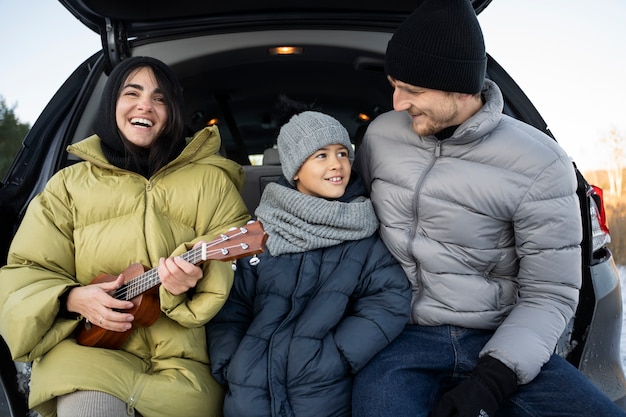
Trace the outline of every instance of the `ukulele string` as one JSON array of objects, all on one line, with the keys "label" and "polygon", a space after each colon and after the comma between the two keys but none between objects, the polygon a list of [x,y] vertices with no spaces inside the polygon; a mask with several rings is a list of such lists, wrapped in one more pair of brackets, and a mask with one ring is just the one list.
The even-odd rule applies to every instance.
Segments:
[{"label": "ukulele string", "polygon": [[[125,283],[115,291],[113,296],[117,299],[129,300],[158,284],[160,280],[158,276],[157,268],[154,268],[138,276]],[[209,248],[229,240],[240,235],[247,233],[247,229],[239,228],[240,231],[230,236],[224,234],[205,245]],[[203,260],[202,251],[202,245],[186,253],[188,259],[182,258],[191,263],[196,264]],[[221,253],[228,254],[228,249],[239,248],[244,248],[244,244],[238,244],[224,247],[219,249],[214,249],[207,252],[207,256]]]}]

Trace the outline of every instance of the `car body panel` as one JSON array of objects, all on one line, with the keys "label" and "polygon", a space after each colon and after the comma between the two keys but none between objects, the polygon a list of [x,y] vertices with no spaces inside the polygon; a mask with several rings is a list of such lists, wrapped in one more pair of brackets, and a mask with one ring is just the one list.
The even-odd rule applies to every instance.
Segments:
[{"label": "car body panel", "polygon": [[[190,28],[196,22],[212,19],[213,23],[220,22],[234,22],[246,20],[248,15],[253,22],[272,21],[280,17],[289,19],[294,15],[304,19],[309,19],[317,14],[322,14],[328,18],[332,16],[351,16],[353,20],[356,16],[375,15],[382,21],[381,14],[396,15],[406,15],[413,11],[419,3],[414,0],[369,1],[349,0],[338,1],[332,0],[319,0],[312,2],[288,0],[266,0],[262,2],[246,0],[233,0],[225,2],[218,2],[190,0],[181,0],[174,2],[159,0],[137,0],[130,2],[123,0],[96,1],[92,0],[59,0],[63,5],[86,26],[97,33],[105,33],[107,21],[127,21],[127,31],[130,37],[139,37],[154,30],[161,31],[165,28],[184,27]],[[492,0],[470,0],[478,15]]]},{"label": "car body panel", "polygon": [[626,382],[623,372],[610,372],[606,370],[622,369],[621,352],[622,316],[623,311],[619,274],[613,262],[602,262],[591,267],[592,282],[597,300],[592,320],[580,363],[578,367],[588,377],[604,392],[613,400],[620,403],[622,409],[626,403]]},{"label": "car body panel", "polygon": [[[192,0],[172,2],[160,0],[147,0],[128,2],[124,0],[99,1],[89,0],[59,0],[63,5],[86,26],[101,36],[106,62],[105,72],[109,72],[112,67],[130,54],[130,44],[163,37],[174,37],[192,32],[213,31],[245,31],[289,25],[296,28],[316,26],[331,27],[360,27],[367,30],[374,28],[389,31],[396,27],[419,3],[409,0],[393,0],[388,2],[344,0],[340,2],[331,0],[311,2],[276,0],[260,2],[236,0],[225,2],[199,2]],[[492,0],[471,0],[478,15]]]}]

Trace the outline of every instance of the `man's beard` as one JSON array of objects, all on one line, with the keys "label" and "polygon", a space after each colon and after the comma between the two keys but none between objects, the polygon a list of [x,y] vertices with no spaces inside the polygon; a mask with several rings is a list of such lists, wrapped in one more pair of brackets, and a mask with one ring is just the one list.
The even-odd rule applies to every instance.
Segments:
[{"label": "man's beard", "polygon": [[427,136],[434,135],[451,126],[455,125],[459,114],[457,103],[450,96],[449,100],[442,101],[439,107],[435,108],[426,115],[426,119],[418,123],[412,122],[412,129],[419,135],[423,137]]}]

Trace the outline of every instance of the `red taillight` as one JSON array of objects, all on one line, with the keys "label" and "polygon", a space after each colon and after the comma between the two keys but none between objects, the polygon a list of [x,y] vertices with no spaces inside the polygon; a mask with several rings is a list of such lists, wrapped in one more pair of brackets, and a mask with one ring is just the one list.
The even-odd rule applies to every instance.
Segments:
[{"label": "red taillight", "polygon": [[587,194],[590,202],[590,209],[592,232],[592,238],[593,252],[599,249],[611,242],[610,234],[606,219],[606,215],[604,207],[603,196],[603,190],[596,186],[592,185]]}]

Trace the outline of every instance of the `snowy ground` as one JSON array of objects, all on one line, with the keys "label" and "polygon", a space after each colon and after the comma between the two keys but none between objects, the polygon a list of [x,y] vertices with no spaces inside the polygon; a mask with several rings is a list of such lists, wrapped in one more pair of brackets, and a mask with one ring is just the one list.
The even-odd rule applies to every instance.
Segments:
[{"label": "snowy ground", "polygon": [[[622,336],[621,346],[622,358],[622,363],[625,369],[626,367],[626,307],[623,313]],[[618,266],[619,275],[620,275],[621,286],[623,305],[626,306],[626,266]]]}]

